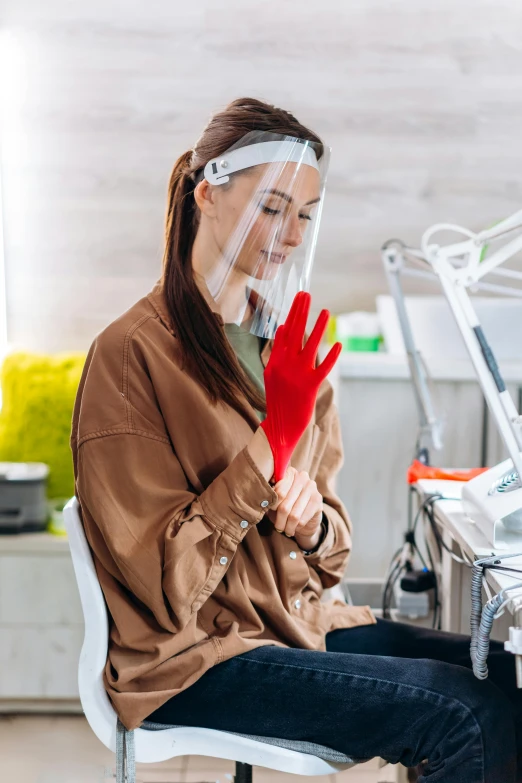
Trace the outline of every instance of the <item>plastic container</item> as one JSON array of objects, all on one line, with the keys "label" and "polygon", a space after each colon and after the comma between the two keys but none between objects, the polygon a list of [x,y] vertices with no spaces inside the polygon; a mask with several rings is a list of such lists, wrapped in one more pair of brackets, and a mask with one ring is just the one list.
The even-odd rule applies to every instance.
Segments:
[{"label": "plastic container", "polygon": [[49,514],[46,497],[46,485],[49,469],[45,463],[0,462],[0,534],[9,534],[45,530]]},{"label": "plastic container", "polygon": [[356,351],[373,352],[378,351],[382,339],[379,319],[377,313],[373,313],[358,311],[350,313],[336,316],[336,333],[337,339],[342,343],[344,351]]},{"label": "plastic container", "polygon": [[351,337],[347,337],[340,341],[343,343],[343,349],[349,351],[378,351],[381,340],[380,336],[372,337],[355,336]]}]

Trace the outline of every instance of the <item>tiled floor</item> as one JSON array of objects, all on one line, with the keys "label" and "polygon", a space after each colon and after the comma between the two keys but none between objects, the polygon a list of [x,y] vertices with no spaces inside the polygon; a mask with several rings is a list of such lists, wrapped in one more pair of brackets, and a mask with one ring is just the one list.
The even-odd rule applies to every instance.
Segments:
[{"label": "tiled floor", "polygon": [[[114,778],[114,757],[95,737],[84,718],[80,716],[12,716],[0,716],[0,783],[107,783]],[[161,764],[138,765],[137,783],[215,783],[230,783],[233,772],[233,763],[203,756],[177,757]],[[334,776],[306,778],[309,782],[316,781],[335,783],[394,783],[397,779],[397,768],[388,765],[379,770],[377,761],[373,761]],[[297,781],[299,777],[254,767],[254,783],[279,783]]]}]

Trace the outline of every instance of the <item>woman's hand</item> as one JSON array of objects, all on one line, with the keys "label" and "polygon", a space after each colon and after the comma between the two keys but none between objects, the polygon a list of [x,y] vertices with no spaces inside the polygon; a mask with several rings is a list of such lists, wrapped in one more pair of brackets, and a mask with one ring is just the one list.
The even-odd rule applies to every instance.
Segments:
[{"label": "woman's hand", "polygon": [[321,523],[323,511],[323,499],[317,488],[316,482],[310,479],[309,474],[303,471],[299,472],[294,467],[289,467],[286,472],[284,478],[274,486],[274,490],[278,497],[277,504],[270,509],[268,515],[277,531],[295,539],[299,547],[304,550],[314,549],[319,542],[321,534]]}]

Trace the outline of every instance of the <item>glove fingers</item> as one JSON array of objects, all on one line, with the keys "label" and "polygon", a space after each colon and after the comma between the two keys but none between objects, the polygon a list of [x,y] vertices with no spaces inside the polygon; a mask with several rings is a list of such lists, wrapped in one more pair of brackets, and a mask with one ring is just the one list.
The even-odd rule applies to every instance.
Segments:
[{"label": "glove fingers", "polygon": [[342,348],[342,344],[338,342],[331,349],[324,360],[319,366],[316,371],[322,382],[327,376],[330,372],[335,364],[341,352]]},{"label": "glove fingers", "polygon": [[305,360],[313,366],[315,363],[319,346],[327,327],[330,316],[328,310],[322,310],[317,320],[313,330],[304,347],[303,352]]},{"label": "glove fingers", "polygon": [[288,314],[286,319],[283,325],[287,326],[291,329],[295,319],[296,314],[299,308],[299,292],[294,298]]},{"label": "glove fingers", "polygon": [[294,299],[289,315],[285,323],[286,344],[293,351],[298,352],[302,350],[305,331],[311,303],[311,297],[309,293],[305,292],[299,292]]},{"label": "glove fingers", "polygon": [[274,337],[274,341],[272,349],[272,354],[282,349],[284,344],[284,324],[279,326],[278,326]]}]

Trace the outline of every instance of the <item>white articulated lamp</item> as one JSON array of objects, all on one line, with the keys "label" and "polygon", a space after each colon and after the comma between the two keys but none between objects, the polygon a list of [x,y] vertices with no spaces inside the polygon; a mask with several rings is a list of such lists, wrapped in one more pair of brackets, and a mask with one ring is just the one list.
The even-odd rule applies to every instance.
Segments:
[{"label": "white articulated lamp", "polygon": [[[478,288],[507,296],[522,297],[522,273],[515,269],[501,267],[522,251],[522,210],[488,230],[478,233],[450,224],[438,224],[427,230],[422,239],[422,255],[439,279],[465,344],[487,403],[510,458],[463,485],[464,508],[469,517],[481,530],[495,549],[522,548],[522,419],[505,384],[493,353],[484,333],[467,290]],[[449,231],[463,235],[465,240],[445,245],[434,244],[434,235]],[[483,279],[486,275],[501,278],[501,283],[485,283]],[[496,248],[489,252],[492,243]]]}]

